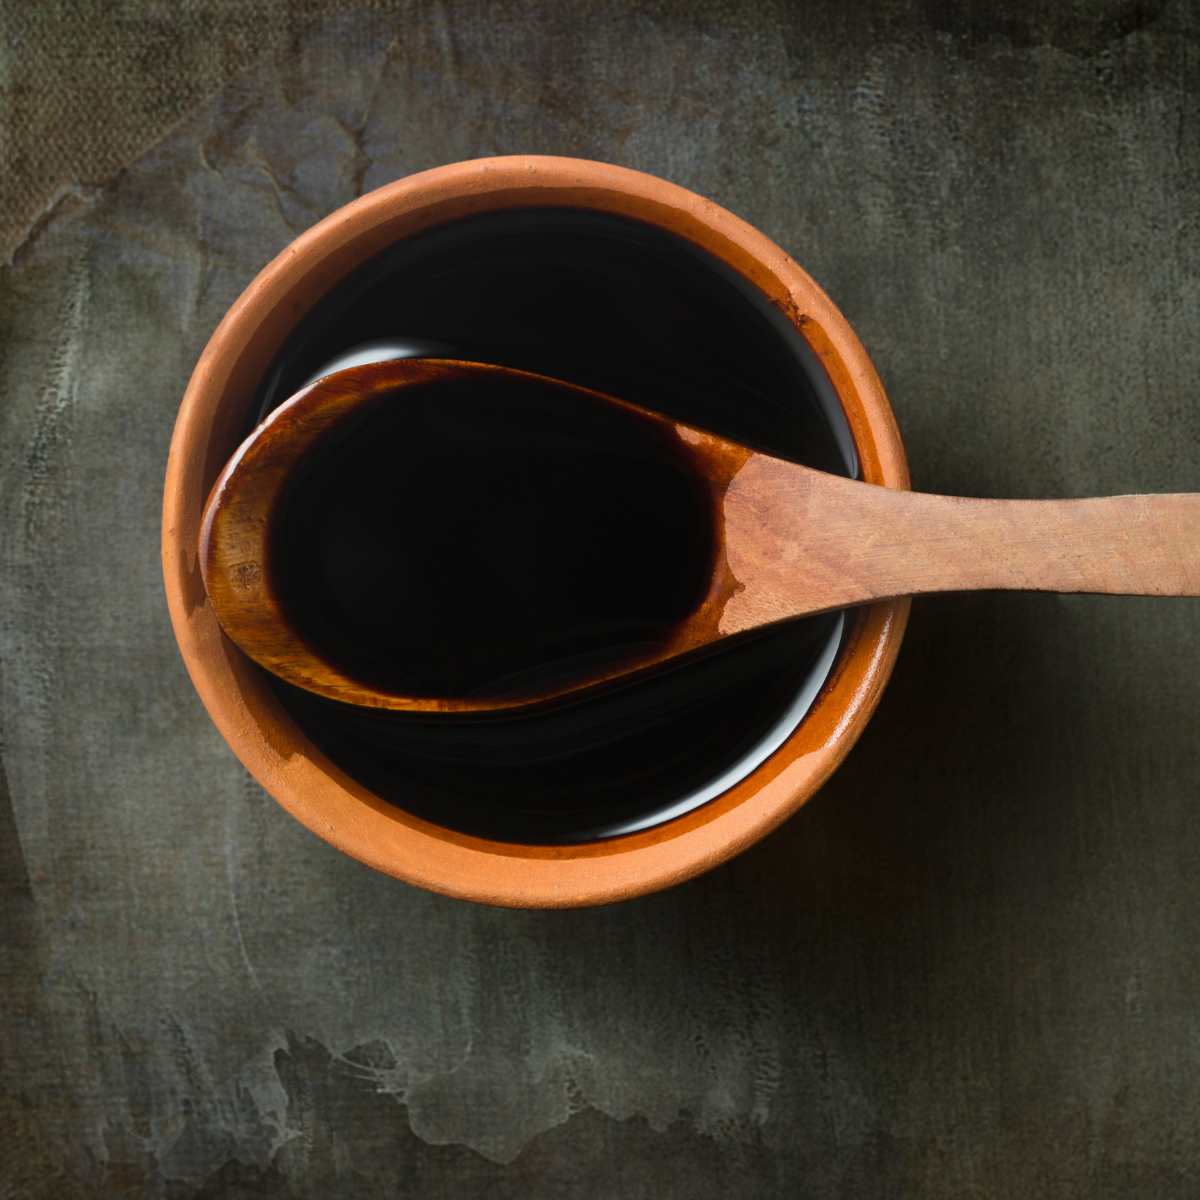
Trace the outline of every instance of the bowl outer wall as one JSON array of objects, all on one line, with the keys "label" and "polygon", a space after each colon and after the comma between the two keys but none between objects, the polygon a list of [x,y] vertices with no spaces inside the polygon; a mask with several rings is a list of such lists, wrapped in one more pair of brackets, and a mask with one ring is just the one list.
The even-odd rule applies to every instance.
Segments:
[{"label": "bowl outer wall", "polygon": [[881,697],[901,643],[909,609],[907,598],[862,609],[830,679],[804,720],[777,751],[733,789],[680,818],[634,834],[578,845],[518,845],[465,835],[420,819],[369,791],[331,762],[299,729],[260,670],[222,634],[202,586],[197,553],[201,511],[212,483],[243,435],[251,402],[265,371],[294,325],[322,295],[365,260],[398,240],[453,219],[514,207],[587,207],[648,222],[701,247],[733,268],[783,312],[819,356],[845,411],[866,481],[898,488],[910,486],[902,442],[879,378],[848,322],[806,272],[768,238],[714,202],[656,177],[609,164],[559,157],[515,156],[467,161],[422,172],[366,194],[304,232],[261,271],[221,321],[195,367],[178,415],[167,465],[163,505],[162,552],[165,588],[174,632],[194,685],[219,731],[251,774],[295,818],[338,849],[387,874],[443,894],[485,903],[517,907],[569,907],[618,901],[673,885],[722,863],[774,829],[818,790],[857,740]]}]

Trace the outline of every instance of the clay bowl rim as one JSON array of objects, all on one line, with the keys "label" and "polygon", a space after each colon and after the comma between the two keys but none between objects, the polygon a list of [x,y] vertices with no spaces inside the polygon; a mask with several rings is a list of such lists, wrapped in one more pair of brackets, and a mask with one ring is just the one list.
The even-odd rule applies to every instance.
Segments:
[{"label": "clay bowl rim", "polygon": [[224,637],[206,600],[197,559],[200,517],[210,486],[242,436],[259,380],[289,331],[323,294],[360,263],[400,238],[472,214],[522,207],[587,207],[646,222],[699,245],[739,273],[781,310],[819,356],[846,415],[866,481],[903,489],[910,485],[901,437],[878,376],[851,326],[807,273],[764,235],[713,202],[664,180],[616,165],[559,157],[516,156],[472,160],[427,170],[372,191],[335,212],[298,237],[259,273],[225,315],[197,363],[180,407],[168,458],[163,504],[162,551],[165,588],[174,632],[191,679],[217,728],[245,767],[292,816],[336,848],[382,872],[439,893],[484,903],[515,907],[573,907],[627,899],[681,882],[725,861],[769,833],[813,795],[848,753],[872,715],[890,676],[907,621],[909,600],[882,603],[860,611],[833,674],[806,717],[778,750],[734,788],[688,814],[644,831],[580,845],[522,845],[492,841],[436,826],[379,798],[329,761],[299,729],[257,667]]}]

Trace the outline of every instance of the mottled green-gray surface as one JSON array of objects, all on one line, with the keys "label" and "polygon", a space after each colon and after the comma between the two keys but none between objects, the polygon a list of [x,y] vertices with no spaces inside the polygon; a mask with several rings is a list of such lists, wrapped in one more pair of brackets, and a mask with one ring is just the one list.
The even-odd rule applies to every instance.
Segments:
[{"label": "mottled green-gray surface", "polygon": [[222,311],[293,234],[361,191],[431,164],[495,152],[546,151],[607,159],[661,174],[723,202],[780,241],[825,285],[862,334],[891,392],[922,487],[1015,496],[1200,489],[1200,13],[1186,0],[988,3],[430,4],[4,3],[3,134],[0,410],[0,887],[0,1196],[335,1197],[1196,1197],[1200,1178],[1200,602],[996,597],[923,601],[880,714],[834,782],[781,832],[731,865],[675,891],[602,911],[498,912],[430,896],[371,873],[303,831],[252,784],[210,725],[179,664],[162,603],[156,552],[160,483],[172,418],[190,368]]}]

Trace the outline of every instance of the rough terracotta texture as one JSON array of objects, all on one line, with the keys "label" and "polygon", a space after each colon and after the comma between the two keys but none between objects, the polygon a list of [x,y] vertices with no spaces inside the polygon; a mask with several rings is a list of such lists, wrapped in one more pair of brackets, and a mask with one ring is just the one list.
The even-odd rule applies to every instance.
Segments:
[{"label": "rough terracotta texture", "polygon": [[[885,703],[838,777],[782,831],[726,868],[674,891],[608,910],[528,914],[482,909],[424,894],[366,870],[307,833],[249,784],[192,694],[166,625],[157,566],[159,488],[172,415],[194,358],[226,306],[291,233],[366,187],[421,167],[478,154],[532,149],[612,159],[666,176],[720,200],[792,251],[853,320],[885,378],[922,488],[1023,496],[1198,488],[1200,28],[1190,4],[1106,2],[1088,7],[883,5],[493,6],[357,7],[318,21],[261,9],[264,53],[157,144],[39,227],[0,281],[0,712],[8,805],[0,811],[0,1193],[17,1196],[562,1196],[1193,1196],[1200,1188],[1200,844],[1199,621],[1195,602],[992,597],[921,602]],[[56,27],[88,76],[95,136],[116,139],[123,116],[85,52],[102,39],[64,5]],[[159,86],[138,28],[168,21],[159,5],[124,6],[122,89]],[[227,6],[192,3],[167,37],[186,65]],[[5,109],[5,134],[67,86],[29,65],[22,109]],[[7,4],[6,19],[33,47],[42,18]],[[197,85],[185,68],[160,85],[173,97]],[[290,21],[297,34],[276,57],[270,40]]]},{"label": "rough terracotta texture", "polygon": [[803,721],[768,759],[712,800],[660,825],[614,837],[568,845],[500,844],[439,825],[379,796],[350,770],[344,772],[297,726],[259,671],[223,634],[206,596],[199,558],[203,551],[202,513],[224,463],[235,453],[246,422],[246,393],[255,387],[295,318],[352,266],[414,231],[468,212],[538,205],[580,205],[643,220],[694,242],[726,263],[803,325],[803,336],[820,358],[851,427],[864,480],[893,487],[907,486],[908,474],[897,427],[878,378],[859,340],[816,283],[769,239],[705,197],[645,173],[575,157],[486,156],[404,176],[331,213],[291,243],[253,280],[220,322],[191,376],[174,427],[163,489],[163,566],[166,597],[178,646],[198,693],[222,735],[255,780],[307,827],[345,852],[395,877],[458,898],[518,907],[558,907],[611,902],[679,883],[717,865],[776,828],[817,790],[853,745],[873,712],[895,662],[911,604],[905,597],[862,610],[834,673]]}]

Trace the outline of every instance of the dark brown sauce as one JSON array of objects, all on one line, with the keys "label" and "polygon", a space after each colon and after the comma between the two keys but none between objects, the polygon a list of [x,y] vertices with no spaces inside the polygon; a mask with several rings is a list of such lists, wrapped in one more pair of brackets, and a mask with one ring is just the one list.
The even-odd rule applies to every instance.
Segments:
[{"label": "dark brown sauce", "polygon": [[378,398],[353,414],[299,465],[271,524],[269,568],[273,587],[290,620],[310,649],[356,681],[381,691],[411,696],[496,697],[535,693],[635,660],[664,644],[705,595],[715,558],[711,491],[671,428],[577,391],[528,380],[480,380],[411,387]]},{"label": "dark brown sauce", "polygon": [[[341,351],[371,339],[407,339],[437,353],[524,368],[589,386],[767,452],[841,474],[856,472],[850,435],[819,361],[785,317],[737,277],[688,243],[627,219],[580,211],[529,209],[463,219],[401,241],[368,263],[321,301],[289,340],[260,386],[261,413],[276,408]],[[780,626],[728,653],[706,656],[624,688],[594,693],[579,703],[487,718],[383,712],[330,702],[271,677],[270,684],[321,754],[374,793],[416,816],[471,834],[518,842],[576,842],[655,825],[702,803],[739,780],[793,729],[831,670],[844,627],[841,616],[829,615]],[[402,446],[389,465],[412,470]]]}]

